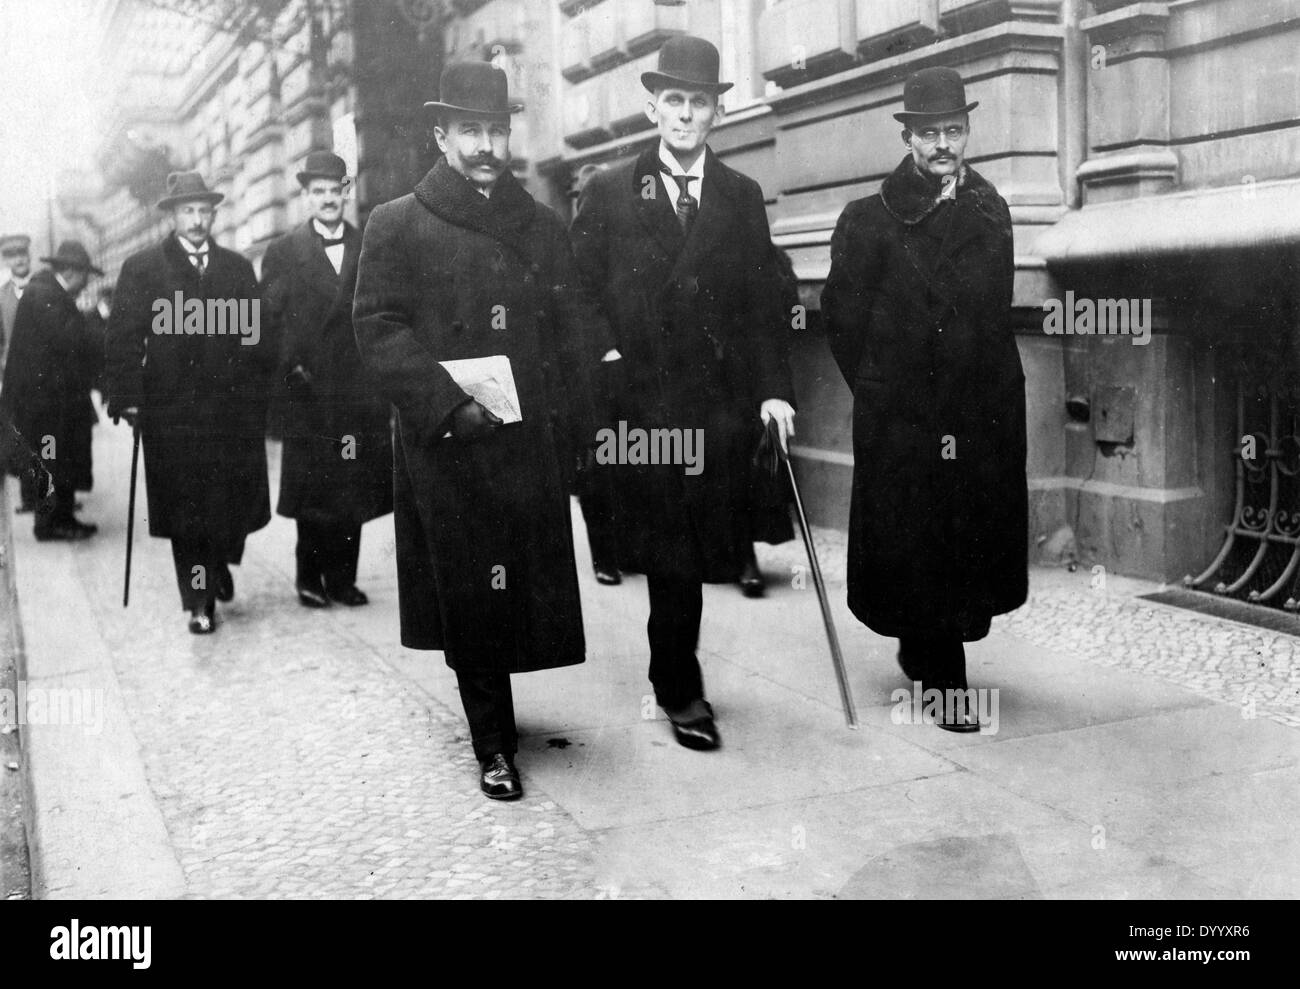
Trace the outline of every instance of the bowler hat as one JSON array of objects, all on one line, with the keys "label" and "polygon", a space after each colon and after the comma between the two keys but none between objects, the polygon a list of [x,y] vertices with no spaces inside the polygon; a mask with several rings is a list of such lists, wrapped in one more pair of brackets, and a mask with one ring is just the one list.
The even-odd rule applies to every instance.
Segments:
[{"label": "bowler hat", "polygon": [[8,235],[0,236],[0,254],[5,255],[29,251],[30,237],[23,234]]},{"label": "bowler hat", "polygon": [[65,240],[59,244],[58,248],[53,256],[39,259],[44,263],[48,264],[57,269],[62,268],[75,268],[87,271],[99,276],[104,274],[103,270],[92,264],[88,251],[81,242],[74,240]]},{"label": "bowler hat", "polygon": [[717,48],[707,40],[689,35],[679,35],[668,39],[659,50],[657,71],[642,72],[641,79],[644,86],[652,92],[662,88],[676,88],[705,91],[718,95],[732,88],[733,84],[719,82],[720,55]]},{"label": "bowler hat", "polygon": [[959,73],[949,67],[930,67],[915,72],[906,80],[903,93],[904,101],[903,110],[894,114],[895,119],[905,123],[912,117],[937,117],[970,112],[979,105],[978,101],[967,103],[963,81]]},{"label": "bowler hat", "polygon": [[346,163],[341,157],[329,151],[317,150],[309,153],[301,169],[297,174],[297,180],[305,188],[313,178],[329,179],[345,184],[349,182]]},{"label": "bowler hat", "polygon": [[508,102],[508,81],[505,71],[485,61],[465,61],[449,64],[440,76],[439,100],[426,102],[423,106],[444,112],[448,111],[488,117],[505,116],[523,111],[523,105]]},{"label": "bowler hat", "polygon": [[199,172],[195,171],[171,172],[166,178],[166,195],[158,201],[156,208],[166,210],[182,202],[193,201],[205,201],[214,206],[225,198],[223,194],[210,190]]}]

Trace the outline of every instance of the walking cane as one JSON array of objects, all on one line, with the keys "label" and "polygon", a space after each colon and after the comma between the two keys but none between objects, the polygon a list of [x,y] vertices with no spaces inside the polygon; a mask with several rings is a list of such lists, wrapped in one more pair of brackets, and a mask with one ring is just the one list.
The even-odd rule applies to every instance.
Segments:
[{"label": "walking cane", "polygon": [[[858,724],[854,703],[849,687],[842,654],[809,524],[806,516],[792,464],[780,440],[779,429],[774,419],[769,419],[766,425],[766,442],[773,448],[774,456],[784,463],[790,483],[798,518],[820,605],[847,726],[851,729],[857,730]],[[775,475],[775,462],[770,468]]]},{"label": "walking cane", "polygon": [[132,423],[133,439],[133,446],[130,475],[130,484],[127,528],[123,604],[124,609],[128,606],[135,511],[136,483],[140,445],[140,431],[138,423]]}]

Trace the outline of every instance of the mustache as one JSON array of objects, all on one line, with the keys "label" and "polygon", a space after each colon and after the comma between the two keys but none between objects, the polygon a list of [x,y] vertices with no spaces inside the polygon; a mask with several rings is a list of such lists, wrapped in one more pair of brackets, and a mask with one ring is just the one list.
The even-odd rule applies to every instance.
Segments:
[{"label": "mustache", "polygon": [[504,163],[493,154],[475,156],[467,160],[470,166],[503,167]]}]

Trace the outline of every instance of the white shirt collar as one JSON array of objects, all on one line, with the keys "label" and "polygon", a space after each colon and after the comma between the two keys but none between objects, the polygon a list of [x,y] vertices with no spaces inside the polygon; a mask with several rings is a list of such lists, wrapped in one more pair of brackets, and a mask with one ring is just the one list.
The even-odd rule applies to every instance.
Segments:
[{"label": "white shirt collar", "polygon": [[337,233],[331,233],[322,222],[314,217],[311,222],[316,233],[324,238],[333,240],[342,237],[346,228],[344,220],[340,220],[336,228]]},{"label": "white shirt collar", "polygon": [[61,272],[55,272],[55,278],[64,290],[66,292],[70,292],[70,284],[65,279]]},{"label": "white shirt collar", "polygon": [[175,237],[187,254],[207,253],[210,249],[211,245],[210,238],[206,238],[201,247],[195,248],[189,240],[178,234]]},{"label": "white shirt collar", "polygon": [[[659,147],[659,157],[661,162],[668,167],[673,175],[683,174],[682,166],[661,139]],[[691,168],[685,171],[685,175],[699,178],[702,182],[705,161],[707,157],[707,147],[696,159]]]}]

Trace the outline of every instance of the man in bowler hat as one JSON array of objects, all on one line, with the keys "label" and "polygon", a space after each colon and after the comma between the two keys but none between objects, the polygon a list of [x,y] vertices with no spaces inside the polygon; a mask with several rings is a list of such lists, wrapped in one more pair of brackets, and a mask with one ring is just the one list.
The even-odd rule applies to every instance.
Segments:
[{"label": "man in bowler hat", "polygon": [[278,514],[297,520],[296,589],[300,603],[309,608],[365,605],[369,599],[356,585],[362,524],[392,511],[392,455],[388,403],[379,398],[361,363],[352,322],[353,301],[362,234],[343,218],[343,206],[350,182],[343,159],[328,151],[311,151],[297,176],[308,213],[306,222],[270,244],[263,259],[261,288],[269,327],[281,343],[276,386],[286,398]]},{"label": "man in bowler hat", "polygon": [[612,415],[630,428],[702,430],[705,454],[701,473],[688,474],[680,464],[619,464],[613,467],[621,564],[646,575],[649,593],[649,679],[679,744],[704,751],[721,744],[696,653],[702,616],[703,582],[734,582],[752,553],[752,458],[766,420],[776,421],[783,443],[793,434],[794,398],[782,337],[788,322],[762,194],[756,182],[724,164],[707,146],[707,136],[723,115],[719,98],[732,84],[720,81],[717,47],[702,38],[681,35],[660,48],[657,71],[643,73],[647,116],[658,130],[658,141],[634,159],[590,178],[570,231],[584,279],[609,321],[621,362],[602,366],[617,404]]},{"label": "man in bowler hat", "polygon": [[[169,174],[165,193],[156,206],[172,216],[173,228],[161,242],[129,257],[122,267],[108,324],[105,384],[109,414],[139,427],[143,449],[150,535],[170,539],[179,592],[192,634],[208,634],[215,630],[215,604],[233,599],[234,584],[230,566],[241,562],[246,536],[270,520],[265,440],[268,379],[278,356],[273,338],[255,325],[219,333],[207,315],[219,311],[258,313],[260,305],[255,274],[246,258],[215,243],[210,235],[221,193],[209,189],[197,171]],[[157,302],[169,307],[179,295],[185,309],[201,314],[179,326],[164,326]]]},{"label": "man in bowler hat", "polygon": [[[1012,230],[1008,206],[990,183],[965,162],[975,102],[968,102],[959,73],[943,67],[920,70],[905,82],[900,120],[906,154],[875,195],[849,203],[840,216],[831,244],[831,267],[821,300],[829,345],[853,395],[854,466],[848,556],[848,601],[853,613],[876,633],[899,638],[899,662],[908,678],[967,697],[964,643],[986,637],[992,616],[1018,608],[1027,597],[1027,507],[1024,375],[1009,319],[1014,273]],[[964,704],[945,710],[939,726],[954,731],[979,730],[970,709]]]},{"label": "man in bowler hat", "polygon": [[32,277],[24,290],[15,315],[12,343],[0,390],[0,417],[10,442],[9,462],[23,465],[36,496],[35,533],[37,540],[81,540],[93,535],[97,527],[75,518],[75,492],[93,487],[91,441],[97,417],[90,394],[99,359],[75,301],[93,275],[103,275],[81,243],[71,240],[62,242],[53,256],[40,259],[50,267]]},{"label": "man in bowler hat", "polygon": [[[509,102],[506,73],[483,61],[450,64],[442,73],[434,134],[444,156],[410,194],[375,208],[364,232],[353,321],[363,360],[399,413],[394,453],[395,517],[402,645],[441,651],[456,675],[480,769],[480,788],[491,799],[517,799],[523,792],[514,759],[518,743],[510,680],[512,674],[582,663],[585,649],[563,459],[571,416],[582,415],[590,369],[609,349],[607,328],[583,295],[563,224],[552,211],[534,201],[509,171],[510,117],[522,107]],[[513,410],[498,399],[511,391],[502,378],[495,398],[473,384],[469,372],[486,365],[508,363],[514,385]]]}]

